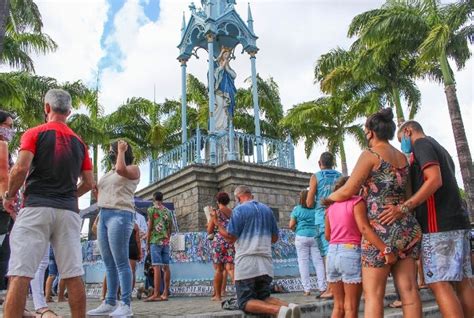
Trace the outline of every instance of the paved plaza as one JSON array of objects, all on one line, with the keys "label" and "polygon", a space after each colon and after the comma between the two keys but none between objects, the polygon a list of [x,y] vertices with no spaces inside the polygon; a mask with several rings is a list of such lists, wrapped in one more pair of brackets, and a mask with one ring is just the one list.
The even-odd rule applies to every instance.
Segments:
[{"label": "paved plaza", "polygon": [[[202,317],[224,317],[228,318],[247,317],[240,311],[230,311],[221,309],[220,303],[211,301],[209,297],[171,297],[169,301],[161,302],[147,303],[134,298],[132,304],[134,317]],[[332,306],[332,301],[317,300],[314,296],[306,297],[299,293],[286,293],[284,294],[273,295],[290,302],[294,302],[302,305],[303,317],[329,317]],[[422,290],[421,294],[423,303],[424,317],[440,317],[437,307],[430,292],[426,290]],[[67,303],[51,303],[50,305],[53,310],[64,317],[70,317],[69,308]],[[402,317],[402,313],[400,309],[385,308],[385,317]],[[93,309],[100,304],[99,299],[87,299],[87,310]],[[394,299],[395,295],[388,291],[386,298],[386,306]],[[27,308],[32,309],[32,302],[29,298]],[[359,317],[363,316],[362,308]]]}]

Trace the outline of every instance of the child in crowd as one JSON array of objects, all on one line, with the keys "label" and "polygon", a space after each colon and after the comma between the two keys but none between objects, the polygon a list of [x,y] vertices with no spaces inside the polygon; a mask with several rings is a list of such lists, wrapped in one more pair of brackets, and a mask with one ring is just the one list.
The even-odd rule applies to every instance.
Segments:
[{"label": "child in crowd", "polygon": [[[372,229],[367,218],[367,210],[366,205],[362,196],[353,196],[352,198],[342,202],[333,202],[327,199],[323,199],[323,204],[328,207],[326,212],[325,223],[325,237],[329,242],[329,246],[327,260],[327,279],[334,297],[333,318],[344,317],[357,317],[362,290],[361,263],[361,239],[363,235],[365,239],[376,246],[380,251],[384,251],[387,247]],[[396,262],[396,258],[393,252],[385,255],[386,264],[391,264]],[[349,177],[341,177],[335,185],[335,191],[345,184]]]}]

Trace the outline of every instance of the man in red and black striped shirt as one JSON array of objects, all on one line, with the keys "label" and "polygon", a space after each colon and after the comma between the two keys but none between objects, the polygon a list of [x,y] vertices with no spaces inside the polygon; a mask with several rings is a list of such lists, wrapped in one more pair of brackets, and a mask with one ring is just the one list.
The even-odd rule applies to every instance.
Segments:
[{"label": "man in red and black striped shirt", "polygon": [[80,240],[81,220],[78,213],[78,198],[92,189],[94,183],[91,163],[87,147],[77,135],[67,126],[66,121],[71,112],[71,97],[65,90],[53,89],[46,92],[44,109],[47,115],[47,123],[27,130],[22,136],[19,156],[10,174],[8,189],[3,195],[3,203],[6,210],[15,216],[14,203],[18,191],[25,182],[23,206],[18,215],[10,237],[11,253],[8,275],[10,279],[8,292],[4,306],[4,317],[21,317],[25,306],[29,282],[34,276],[40,262],[50,242],[53,248],[60,276],[66,283],[68,291],[72,317],[85,317],[85,291],[81,277],[84,273],[82,265],[82,256]]}]

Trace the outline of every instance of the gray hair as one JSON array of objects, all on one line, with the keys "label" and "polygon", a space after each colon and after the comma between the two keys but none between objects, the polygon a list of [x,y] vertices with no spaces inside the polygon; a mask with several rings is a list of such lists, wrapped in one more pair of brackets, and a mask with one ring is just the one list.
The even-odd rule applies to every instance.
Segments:
[{"label": "gray hair", "polygon": [[55,113],[63,115],[68,115],[71,109],[72,105],[72,100],[70,94],[66,91],[62,89],[50,89],[46,94],[44,99],[45,105],[46,103],[51,106],[51,110]]},{"label": "gray hair", "polygon": [[240,185],[236,187],[234,191],[234,196],[245,194],[252,194],[251,190],[248,186],[242,185]]}]

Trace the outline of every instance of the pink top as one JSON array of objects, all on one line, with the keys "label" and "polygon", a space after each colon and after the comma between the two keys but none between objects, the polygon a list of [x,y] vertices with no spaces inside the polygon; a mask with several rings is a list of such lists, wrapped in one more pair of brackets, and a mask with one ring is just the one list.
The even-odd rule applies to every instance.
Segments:
[{"label": "pink top", "polygon": [[348,244],[346,243],[360,245],[362,236],[358,228],[354,215],[354,206],[364,199],[359,196],[353,196],[352,198],[342,202],[337,202],[331,205],[327,210],[328,221],[329,221],[331,232],[330,244]]}]

